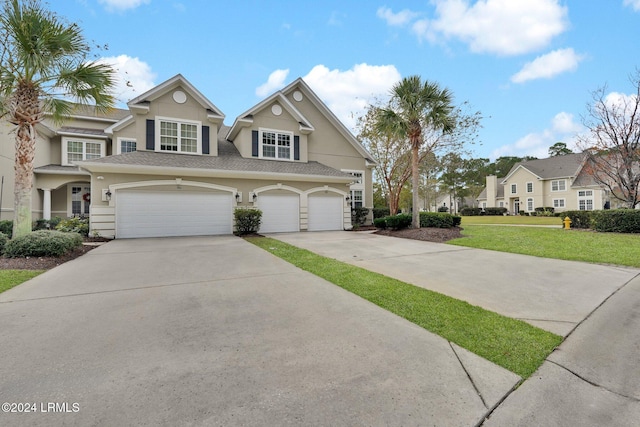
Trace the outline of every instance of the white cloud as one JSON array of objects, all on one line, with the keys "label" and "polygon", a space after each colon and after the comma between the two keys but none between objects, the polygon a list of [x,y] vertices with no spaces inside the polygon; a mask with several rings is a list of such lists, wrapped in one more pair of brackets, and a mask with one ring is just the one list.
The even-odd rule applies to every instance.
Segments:
[{"label": "white cloud", "polygon": [[289,73],[289,69],[279,69],[272,72],[269,76],[267,82],[258,87],[255,92],[257,96],[264,97],[285,86],[285,82],[287,77]]},{"label": "white cloud", "polygon": [[327,25],[332,26],[342,26],[343,24],[343,19],[347,17],[346,14],[335,11],[333,11],[330,16],[329,21],[328,19]]},{"label": "white cloud", "polygon": [[376,16],[386,21],[388,25],[393,26],[403,26],[407,24],[417,17],[419,14],[415,12],[405,9],[397,13],[393,13],[391,9],[386,7],[381,7],[376,11]]},{"label": "white cloud", "polygon": [[553,51],[538,57],[533,61],[528,63],[517,73],[511,77],[511,81],[515,83],[521,83],[531,80],[543,78],[548,79],[562,73],[576,70],[580,61],[585,57],[577,54],[572,48],[566,48]]},{"label": "white cloud", "polygon": [[533,156],[539,158],[548,158],[548,148],[560,141],[568,145],[566,146],[575,152],[579,151],[576,144],[577,140],[577,135],[584,131],[584,127],[580,123],[576,122],[572,114],[564,112],[559,112],[551,121],[550,127],[540,132],[530,133],[520,139],[513,144],[503,146],[493,151],[490,158],[494,159],[503,156]]},{"label": "white cloud", "polygon": [[636,11],[640,11],[640,0],[624,0],[623,4],[626,6],[630,6]]},{"label": "white cloud", "polygon": [[109,64],[116,70],[118,80],[115,91],[115,95],[122,106],[129,100],[149,90],[155,86],[154,80],[156,76],[149,65],[138,58],[133,58],[126,55],[120,55],[116,57],[107,57],[101,58],[98,62]]},{"label": "white cloud", "polygon": [[387,96],[392,86],[401,79],[401,75],[393,65],[385,65],[377,66],[364,63],[355,65],[352,69],[343,71],[336,69],[331,70],[323,65],[316,65],[303,79],[333,112],[350,130],[354,131],[357,117],[361,115],[370,101],[375,97]]},{"label": "white cloud", "polygon": [[604,102],[606,106],[610,108],[615,107],[622,108],[626,105],[634,105],[636,102],[636,94],[629,95],[617,92],[611,92],[604,98]]},{"label": "white cloud", "polygon": [[548,45],[553,38],[566,30],[568,26],[567,7],[559,5],[559,0],[479,0],[472,5],[466,0],[433,0],[436,7],[436,19],[425,19],[414,22],[412,29],[419,39],[434,42],[451,39],[456,39],[468,44],[472,52],[480,53],[490,53],[500,55],[518,55],[538,50]]},{"label": "white cloud", "polygon": [[123,11],[136,8],[141,5],[150,3],[151,0],[98,0],[100,4],[103,4],[107,10],[112,11]]}]

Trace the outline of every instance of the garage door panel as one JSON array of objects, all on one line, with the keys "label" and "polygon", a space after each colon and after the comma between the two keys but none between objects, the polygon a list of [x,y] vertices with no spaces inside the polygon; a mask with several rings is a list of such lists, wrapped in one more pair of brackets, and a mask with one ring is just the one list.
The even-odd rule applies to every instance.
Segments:
[{"label": "garage door panel", "polygon": [[281,232],[295,232],[299,231],[299,195],[295,194],[271,194],[267,195],[258,195],[258,207],[262,212],[262,217],[260,231],[264,233]]},{"label": "garage door panel", "polygon": [[132,237],[153,237],[203,235],[232,234],[232,199],[230,194],[180,191],[181,192],[153,191],[122,191],[117,194],[116,223],[117,231],[116,236],[121,238]]},{"label": "garage door panel", "polygon": [[316,196],[310,195],[308,199],[308,231],[315,231],[344,230],[344,211],[343,198],[340,196]]}]

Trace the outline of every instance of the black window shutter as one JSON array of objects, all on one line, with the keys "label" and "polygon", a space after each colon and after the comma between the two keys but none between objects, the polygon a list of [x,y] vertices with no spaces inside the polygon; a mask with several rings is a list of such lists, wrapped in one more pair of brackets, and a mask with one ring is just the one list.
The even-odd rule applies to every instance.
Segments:
[{"label": "black window shutter", "polygon": [[210,154],[210,130],[209,126],[202,126],[202,153],[205,154]]},{"label": "black window shutter", "polygon": [[257,130],[253,130],[252,133],[252,156],[254,157],[258,157],[259,155],[259,135]]},{"label": "black window shutter", "polygon": [[300,147],[299,136],[295,135],[294,138],[294,160],[300,160]]},{"label": "black window shutter", "polygon": [[155,149],[155,125],[154,120],[148,119],[146,121],[146,149],[152,151],[156,150]]}]

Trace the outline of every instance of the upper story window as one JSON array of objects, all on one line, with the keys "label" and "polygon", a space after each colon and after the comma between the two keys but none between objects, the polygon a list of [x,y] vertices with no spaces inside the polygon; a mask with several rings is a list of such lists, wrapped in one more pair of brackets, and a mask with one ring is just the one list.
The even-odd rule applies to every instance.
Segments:
[{"label": "upper story window", "polygon": [[132,152],[137,151],[137,144],[136,139],[128,138],[118,138],[117,147],[117,154]]},{"label": "upper story window", "polygon": [[566,191],[566,180],[554,180],[552,181],[551,182],[551,191]]},{"label": "upper story window", "polygon": [[201,123],[197,122],[181,120],[180,121],[172,119],[158,117],[156,121],[156,151],[196,154],[201,154],[200,147]]},{"label": "upper story window", "polygon": [[528,182],[526,185],[527,193],[533,193],[533,184],[532,182]]},{"label": "upper story window", "polygon": [[259,149],[260,157],[265,158],[285,160],[293,160],[293,151],[292,147],[293,143],[293,134],[289,132],[278,131],[274,130],[260,130],[260,145]]},{"label": "upper story window", "polygon": [[517,184],[511,184],[511,194],[516,194],[517,192]]},{"label": "upper story window", "polygon": [[62,158],[61,165],[72,165],[74,161],[90,160],[106,156],[106,145],[105,141],[100,141],[82,140],[74,138],[62,138]]},{"label": "upper story window", "polygon": [[342,172],[346,172],[354,177],[354,181],[350,184],[350,200],[351,208],[363,207],[365,202],[364,197],[364,191],[365,187],[364,182],[364,171],[352,170],[342,170]]}]

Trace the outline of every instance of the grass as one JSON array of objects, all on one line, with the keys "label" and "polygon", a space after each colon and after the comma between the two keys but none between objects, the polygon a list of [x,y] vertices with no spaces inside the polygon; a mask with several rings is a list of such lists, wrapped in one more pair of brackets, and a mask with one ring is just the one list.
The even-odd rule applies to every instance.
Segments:
[{"label": "grass", "polygon": [[554,225],[560,227],[562,226],[562,218],[556,217],[532,216],[501,216],[462,216],[462,221],[461,226],[481,224],[488,225],[496,224],[517,225]]},{"label": "grass", "polygon": [[12,288],[44,272],[44,270],[0,270],[0,293]]},{"label": "grass", "polygon": [[462,233],[466,237],[449,241],[448,243],[454,245],[536,256],[548,258],[635,267],[640,267],[640,235],[634,234],[608,233],[601,233],[590,231],[527,227],[514,227],[475,225],[466,225]]},{"label": "grass", "polygon": [[519,375],[524,379],[528,378],[562,340],[561,337],[518,320],[512,319],[453,298],[357,267],[315,254],[274,239],[259,237],[246,238],[246,240],[299,267],[351,292],[456,344]]}]

